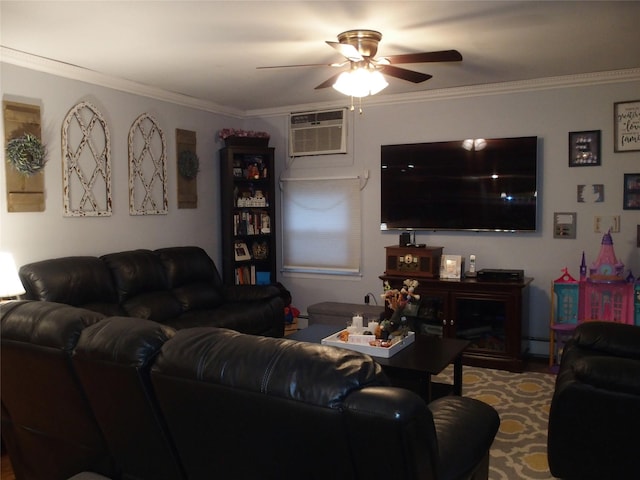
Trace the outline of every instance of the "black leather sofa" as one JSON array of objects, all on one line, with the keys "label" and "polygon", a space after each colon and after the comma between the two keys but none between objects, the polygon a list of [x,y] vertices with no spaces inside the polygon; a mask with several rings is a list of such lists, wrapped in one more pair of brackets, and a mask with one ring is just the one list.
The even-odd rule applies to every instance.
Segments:
[{"label": "black leather sofa", "polygon": [[579,325],[565,347],[562,355],[550,411],[548,430],[548,458],[551,473],[556,477],[569,480],[622,479],[640,478],[640,460],[638,456],[638,433],[640,429],[640,327],[610,322],[588,322]]},{"label": "black leather sofa", "polygon": [[20,266],[19,275],[26,291],[22,298],[55,302],[81,307],[108,315],[115,315],[149,319],[179,329],[197,326],[213,326],[233,329],[243,333],[279,337],[284,335],[284,307],[289,293],[275,285],[256,285],[224,286],[220,275],[212,259],[200,247],[187,246],[148,250],[137,250],[108,254],[100,257],[82,256],[55,258]]},{"label": "black leather sofa", "polygon": [[197,327],[177,330],[149,320],[105,316],[100,313],[51,302],[19,301],[2,306],[1,326],[2,434],[19,480],[62,480],[87,470],[116,480],[285,479],[487,479],[490,447],[500,423],[494,408],[470,398],[448,396],[427,404],[414,392],[390,386],[381,368],[371,357],[347,350],[286,339],[242,334],[228,329]]}]

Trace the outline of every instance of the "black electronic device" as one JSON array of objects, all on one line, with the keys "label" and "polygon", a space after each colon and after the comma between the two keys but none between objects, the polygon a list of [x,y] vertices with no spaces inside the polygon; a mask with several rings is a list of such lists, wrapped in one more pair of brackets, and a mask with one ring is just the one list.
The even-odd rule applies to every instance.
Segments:
[{"label": "black electronic device", "polygon": [[537,171],[538,137],[524,137],[487,139],[470,143],[466,140],[413,144],[381,145],[381,230],[461,230],[499,232],[534,232],[537,227]]},{"label": "black electronic device", "polygon": [[411,242],[410,233],[406,232],[400,234],[399,246],[404,247],[404,246],[408,246]]},{"label": "black electronic device", "polygon": [[477,279],[485,281],[496,281],[500,282],[505,281],[522,281],[524,278],[524,270],[520,269],[482,269],[477,272]]}]

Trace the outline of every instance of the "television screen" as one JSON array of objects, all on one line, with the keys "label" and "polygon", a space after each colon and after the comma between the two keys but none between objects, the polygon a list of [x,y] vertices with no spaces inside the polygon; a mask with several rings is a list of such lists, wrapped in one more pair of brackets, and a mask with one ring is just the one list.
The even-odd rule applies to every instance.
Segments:
[{"label": "television screen", "polygon": [[381,230],[461,230],[484,231],[535,231],[537,206],[537,137],[519,137],[514,138],[482,139],[381,146]]}]

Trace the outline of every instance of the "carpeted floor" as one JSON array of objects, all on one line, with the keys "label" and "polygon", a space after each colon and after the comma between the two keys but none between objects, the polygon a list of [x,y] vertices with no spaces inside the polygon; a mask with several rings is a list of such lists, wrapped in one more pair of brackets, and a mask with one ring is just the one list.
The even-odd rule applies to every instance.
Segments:
[{"label": "carpeted floor", "polygon": [[[497,370],[485,369],[465,366],[463,370],[463,395],[475,398],[492,405],[500,415],[501,425],[491,450],[490,469],[489,480],[513,480],[517,479],[536,480],[549,480],[554,478],[549,471],[546,451],[548,414],[556,376],[548,373],[525,372],[520,374]],[[450,368],[432,380],[451,384],[452,373]]]}]

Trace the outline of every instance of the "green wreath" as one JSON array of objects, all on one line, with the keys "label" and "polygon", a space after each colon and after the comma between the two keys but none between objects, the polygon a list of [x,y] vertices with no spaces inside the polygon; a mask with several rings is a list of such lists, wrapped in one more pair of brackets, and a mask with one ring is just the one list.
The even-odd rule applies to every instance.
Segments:
[{"label": "green wreath", "polygon": [[199,169],[199,159],[197,155],[193,152],[184,150],[180,153],[178,161],[178,170],[180,175],[187,179],[191,179],[196,177],[198,173]]},{"label": "green wreath", "polygon": [[26,176],[30,176],[41,170],[45,164],[46,149],[39,139],[35,136],[29,133],[9,141],[6,148],[8,163],[20,173]]}]

